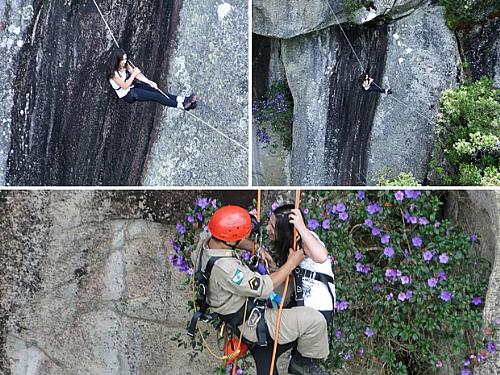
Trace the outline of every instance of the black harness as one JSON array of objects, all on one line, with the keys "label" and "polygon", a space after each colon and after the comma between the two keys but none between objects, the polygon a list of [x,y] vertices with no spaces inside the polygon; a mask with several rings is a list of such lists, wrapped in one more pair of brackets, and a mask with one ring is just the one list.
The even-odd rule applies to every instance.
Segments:
[{"label": "black harness", "polygon": [[[207,297],[210,277],[213,267],[218,260],[226,257],[215,256],[209,257],[206,268],[202,272],[201,265],[203,247],[201,247],[199,256],[197,270],[194,277],[195,278],[196,298],[195,302],[198,307],[198,311],[193,314],[187,333],[189,336],[194,337],[198,321],[201,320],[205,322],[209,322],[218,317],[230,328],[233,334],[240,336],[241,333],[238,327],[244,323],[242,318],[246,315],[247,319],[246,321],[249,327],[256,327],[257,343],[251,342],[244,340],[251,347],[255,345],[262,346],[267,346],[267,342],[268,330],[265,321],[265,309],[268,301],[264,299],[248,298],[248,302],[241,307],[237,312],[226,315],[208,312],[210,306],[207,301]],[[245,305],[247,309],[245,313]]]},{"label": "black harness", "polygon": [[295,299],[297,306],[304,306],[303,283],[303,277],[308,278],[316,280],[322,282],[326,286],[329,293],[331,297],[333,306],[335,303],[335,298],[329,285],[330,283],[334,285],[334,280],[332,276],[323,273],[311,271],[300,267],[297,267],[293,270]]}]

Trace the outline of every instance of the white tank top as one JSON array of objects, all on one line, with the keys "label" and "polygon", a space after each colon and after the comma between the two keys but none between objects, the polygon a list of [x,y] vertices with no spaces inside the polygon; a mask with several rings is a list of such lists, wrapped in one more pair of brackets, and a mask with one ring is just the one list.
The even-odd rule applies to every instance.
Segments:
[{"label": "white tank top", "polygon": [[[304,306],[308,306],[320,311],[328,311],[333,310],[334,304],[330,295],[325,284],[317,280],[304,277],[302,281],[303,285]],[[316,272],[324,273],[334,278],[331,261],[328,259],[322,263],[315,262],[310,258],[306,256],[300,265],[301,268]],[[335,284],[328,283],[335,300],[336,297]],[[314,232],[310,231],[323,245],[325,245]]]},{"label": "white tank top", "polygon": [[[109,81],[111,85],[117,94],[119,98],[123,98],[124,97],[129,93],[130,89],[134,87],[133,85],[126,89],[121,88],[120,85],[110,78]],[[120,71],[117,71],[118,75],[125,81],[127,76],[126,70],[123,70],[121,74]]]}]

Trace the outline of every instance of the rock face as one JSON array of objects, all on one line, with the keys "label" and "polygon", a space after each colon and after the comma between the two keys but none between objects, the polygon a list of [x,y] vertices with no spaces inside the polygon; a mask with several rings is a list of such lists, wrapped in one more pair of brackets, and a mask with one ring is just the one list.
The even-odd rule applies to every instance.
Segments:
[{"label": "rock face", "polygon": [[[179,111],[164,111],[157,139],[152,146],[151,155],[143,185],[188,185],[207,186],[248,185],[248,179],[248,46],[248,21],[247,2],[243,0],[223,1],[210,1],[182,0],[176,48],[169,66],[168,81],[171,87],[184,92],[197,92],[201,98],[201,102],[195,111],[190,112],[200,117],[201,121]],[[235,141],[231,141],[207,126],[212,126]]]},{"label": "rock face", "polygon": [[[480,25],[455,33],[446,26],[443,7],[432,5],[427,1],[375,1],[376,13],[363,8],[348,16],[354,25],[347,25],[341,1],[329,1],[337,16],[336,20],[324,0],[312,4],[290,0],[276,1],[254,1],[253,31],[260,35],[254,55],[261,57],[258,67],[254,66],[254,98],[273,82],[271,77],[280,77],[278,64],[272,62],[279,58],[283,64],[286,80],[293,94],[294,104],[293,143],[289,181],[290,185],[352,185],[375,184],[380,176],[393,177],[402,172],[411,173],[421,183],[428,183],[429,165],[433,147],[436,117],[442,91],[455,87],[464,79],[463,66],[470,65],[466,72],[474,80],[485,74],[498,81],[500,67],[498,56],[498,14],[488,11]],[[363,72],[368,72],[379,86],[392,88],[393,94],[386,97],[379,94],[365,93],[360,89],[359,78]],[[270,52],[266,37],[275,45],[281,45],[280,54]],[[340,30],[334,23],[341,23],[349,42]]]},{"label": "rock face", "polygon": [[372,20],[377,17],[382,16],[386,18],[398,18],[415,9],[426,2],[425,0],[397,0],[393,1],[379,0],[373,1],[376,10],[369,11],[364,6],[350,14],[345,13],[344,0],[321,0],[313,2],[306,2],[298,0],[254,0],[252,4],[253,8],[253,32],[260,35],[286,39],[323,29],[332,25],[349,21],[355,24],[363,24]]},{"label": "rock face", "polygon": [[407,17],[397,21],[389,26],[389,39],[383,85],[392,88],[393,94],[382,99],[377,108],[370,137],[368,155],[367,180],[373,183],[379,175],[397,173],[404,171],[412,173],[418,181],[425,181],[428,172],[430,157],[433,148],[435,119],[441,94],[444,90],[457,86],[458,67],[460,60],[457,43],[452,33],[445,24],[442,8],[436,7],[420,9]]},{"label": "rock face", "polygon": [[[78,1],[23,1],[7,0],[5,7],[0,6],[0,33],[2,49],[8,52],[1,60],[9,69],[2,75],[1,92],[8,97],[1,107],[3,149],[10,142],[6,182],[10,185],[140,185],[146,175],[150,184],[207,185],[246,184],[247,172],[247,46],[246,7],[242,1],[228,3],[196,2],[176,0],[163,1],[151,0],[136,2],[102,0],[98,2],[118,42],[127,52],[131,60],[150,78],[166,91],[181,95],[197,90],[202,99],[198,110],[192,112],[209,124],[230,135],[242,144],[242,148],[229,145],[226,139],[186,113],[174,108],[165,108],[155,103],[135,103],[130,105],[120,101],[106,79],[106,67],[113,42],[92,0]],[[21,48],[16,47],[18,38],[24,42]],[[168,136],[173,143],[162,141]]]},{"label": "rock face", "polygon": [[[77,192],[17,191],[0,193],[0,255],[2,262],[0,273],[0,374],[6,374],[150,374],[164,373],[177,374],[211,374],[216,364],[205,365],[209,358],[206,352],[193,362],[189,360],[189,350],[178,349],[171,337],[184,330],[189,314],[186,308],[186,300],[190,294],[189,286],[183,285],[183,275],[171,267],[168,258],[176,220],[183,218],[187,207],[200,192],[193,191],[134,191],[93,191]],[[250,202],[248,194],[238,191],[238,195],[223,194],[225,200],[246,205]],[[206,197],[211,192],[201,192]]]},{"label": "rock face", "polygon": [[2,1],[0,4],[0,66],[2,66],[0,73],[1,82],[0,87],[0,185],[5,185],[7,159],[10,151],[11,135],[11,113],[13,105],[13,88],[15,79],[16,67],[18,60],[17,56],[24,44],[24,35],[31,22],[34,12],[33,6],[31,0],[23,1]]}]

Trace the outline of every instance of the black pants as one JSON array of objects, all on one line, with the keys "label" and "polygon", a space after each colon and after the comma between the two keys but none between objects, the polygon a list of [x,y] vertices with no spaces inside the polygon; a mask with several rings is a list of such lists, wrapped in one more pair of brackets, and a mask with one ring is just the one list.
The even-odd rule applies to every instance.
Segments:
[{"label": "black pants", "polygon": [[126,96],[121,99],[128,103],[133,103],[136,101],[142,102],[147,101],[151,101],[159,103],[165,106],[173,107],[177,107],[177,96],[166,93],[167,97],[162,94],[157,90],[148,85],[138,84],[134,84],[134,87],[128,92]]},{"label": "black pants", "polygon": [[[270,337],[269,333],[267,333],[268,342],[267,346],[263,347],[256,346],[250,350],[255,361],[257,371],[257,375],[268,375],[272,358],[273,348],[274,343],[273,338]],[[274,374],[278,374],[276,363],[279,357],[285,352],[292,348],[296,347],[298,341],[294,341],[283,345],[278,344],[277,347],[275,362],[274,367]]]},{"label": "black pants", "polygon": [[372,83],[366,92],[367,91],[383,93],[387,92],[383,89],[377,85],[373,83]]}]

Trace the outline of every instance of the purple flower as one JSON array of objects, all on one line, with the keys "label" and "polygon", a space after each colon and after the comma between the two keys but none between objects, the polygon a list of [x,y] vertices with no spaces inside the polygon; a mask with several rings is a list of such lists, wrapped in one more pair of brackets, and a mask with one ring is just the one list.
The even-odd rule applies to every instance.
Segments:
[{"label": "purple flower", "polygon": [[258,266],[257,270],[260,274],[265,275],[268,273],[266,268],[264,264],[260,263]]},{"label": "purple flower", "polygon": [[469,366],[470,364],[471,363],[469,358],[466,358],[464,361],[464,366]]},{"label": "purple flower", "polygon": [[421,247],[423,243],[422,239],[418,236],[416,236],[412,238],[412,242],[413,246],[417,247]]},{"label": "purple flower", "polygon": [[411,219],[412,217],[407,211],[404,216],[405,220],[405,221],[407,224],[411,223]]},{"label": "purple flower", "polygon": [[319,220],[313,219],[309,219],[307,225],[308,229],[313,230],[317,229],[320,225],[318,221]]},{"label": "purple flower", "polygon": [[341,213],[346,211],[346,207],[344,203],[340,202],[338,204],[337,202],[336,208],[337,212]]},{"label": "purple flower", "polygon": [[185,227],[182,223],[177,223],[176,228],[176,229],[180,235],[184,235],[186,233],[186,229]]},{"label": "purple flower", "polygon": [[469,369],[465,368],[464,367],[461,371],[461,375],[471,375],[471,371]]},{"label": "purple flower", "polygon": [[421,225],[425,225],[429,224],[429,223],[428,219],[424,217],[420,217],[418,220],[418,223]]},{"label": "purple flower", "polygon": [[439,221],[437,222],[435,222],[434,226],[435,228],[439,228],[441,224]]},{"label": "purple flower", "polygon": [[240,255],[242,260],[245,262],[249,262],[248,261],[251,257],[251,255],[249,251],[242,251]]},{"label": "purple flower", "polygon": [[308,208],[304,208],[303,211],[304,214],[308,214],[309,213],[309,209]]},{"label": "purple flower", "polygon": [[364,332],[365,336],[370,337],[372,337],[374,333],[373,332],[371,328],[369,327],[367,327]]},{"label": "purple flower", "polygon": [[276,202],[274,202],[271,207],[271,211],[275,212],[274,211],[279,207],[279,204]]},{"label": "purple flower", "polygon": [[358,350],[358,354],[359,356],[363,356],[364,354],[364,348],[362,347],[361,346]]},{"label": "purple flower", "polygon": [[193,224],[195,220],[193,216],[192,215],[188,215],[187,217],[187,221],[192,224]]},{"label": "purple flower", "polygon": [[202,222],[203,220],[203,216],[201,212],[197,212],[196,215],[196,216],[198,220],[198,221]]},{"label": "purple flower", "polygon": [[487,343],[486,347],[488,352],[491,352],[489,353],[496,351],[496,343],[493,341],[491,341]]},{"label": "purple flower", "polygon": [[373,221],[370,219],[365,219],[364,223],[367,227],[371,228],[373,225]]},{"label": "purple flower", "polygon": [[389,258],[393,257],[395,252],[394,253],[394,249],[391,247],[385,247],[384,250],[384,255]]},{"label": "purple flower", "polygon": [[410,256],[410,253],[408,249],[404,249],[403,251],[403,255],[406,259],[407,258]]},{"label": "purple flower", "polygon": [[411,216],[410,219],[410,221],[412,224],[416,224],[418,220],[418,218],[414,216]]},{"label": "purple flower", "polygon": [[344,360],[348,361],[349,360],[352,358],[352,354],[349,352],[345,353],[343,356]]},{"label": "purple flower", "polygon": [[430,251],[427,251],[423,253],[423,257],[424,261],[428,262],[429,261],[433,258],[434,254],[434,253]]},{"label": "purple flower", "polygon": [[435,365],[435,367],[440,368],[442,367],[442,362],[438,360]]},{"label": "purple flower", "polygon": [[376,236],[380,235],[381,231],[380,228],[376,227],[373,227],[371,232],[372,234],[372,236]]},{"label": "purple flower", "polygon": [[393,293],[391,292],[388,294],[387,294],[386,298],[388,301],[393,299]]},{"label": "purple flower", "polygon": [[386,234],[381,237],[381,243],[384,244],[388,244],[390,241],[390,235],[388,234]]},{"label": "purple flower", "polygon": [[389,279],[390,279],[398,277],[398,273],[399,271],[395,269],[388,268],[385,272],[385,277]]},{"label": "purple flower", "polygon": [[356,271],[361,273],[366,274],[370,272],[371,270],[371,268],[369,266],[361,264],[362,263],[358,263],[360,262],[356,263]]},{"label": "purple flower", "polygon": [[374,203],[370,203],[367,208],[368,213],[372,215],[377,213],[381,210],[381,206],[377,203],[376,202]]},{"label": "purple flower", "polygon": [[360,201],[365,199],[365,192],[363,191],[358,191],[357,195],[357,199],[360,200]]},{"label": "purple flower", "polygon": [[181,251],[181,245],[175,241],[172,240],[170,241],[173,247],[173,249],[176,253],[180,253]]},{"label": "purple flower", "polygon": [[447,275],[444,271],[440,271],[438,274],[438,277],[439,281],[443,281],[447,280]]},{"label": "purple flower", "polygon": [[478,236],[474,233],[473,233],[469,236],[469,240],[472,242],[476,242],[478,240]]},{"label": "purple flower", "polygon": [[326,230],[330,229],[330,221],[329,219],[325,219],[322,223],[322,227],[325,231]]},{"label": "purple flower", "polygon": [[440,263],[444,264],[448,263],[449,259],[446,253],[442,253],[439,257],[439,259]]},{"label": "purple flower", "polygon": [[340,338],[342,335],[342,331],[338,329],[335,331],[335,337]]},{"label": "purple flower", "polygon": [[402,201],[404,198],[404,193],[401,191],[397,191],[394,195],[395,199],[398,201]]},{"label": "purple flower", "polygon": [[471,305],[472,304],[476,306],[480,305],[482,303],[482,299],[478,296],[474,296],[471,301]]},{"label": "purple flower", "polygon": [[445,290],[444,290],[440,292],[440,297],[443,301],[448,302],[452,299],[453,293],[449,291]]},{"label": "purple flower", "polygon": [[408,290],[405,294],[406,295],[406,299],[409,300],[411,299],[413,295],[413,291],[412,290]]},{"label": "purple flower", "polygon": [[415,199],[419,197],[421,194],[421,192],[416,190],[405,190],[405,194],[407,198],[411,199]]},{"label": "purple flower", "polygon": [[402,292],[401,291],[398,295],[398,299],[403,302],[406,300],[406,293]]},{"label": "purple flower", "polygon": [[405,276],[401,276],[400,280],[403,285],[406,285],[411,283],[411,277],[404,275]]},{"label": "purple flower", "polygon": [[359,250],[356,250],[355,255],[355,259],[357,262],[361,259],[363,255],[362,254]]},{"label": "purple flower", "polygon": [[435,288],[437,286],[438,280],[435,278],[433,277],[427,280],[427,282],[429,287],[431,288]]},{"label": "purple flower", "polygon": [[348,218],[349,217],[347,212],[341,212],[339,215],[339,219],[342,221],[346,221]]},{"label": "purple flower", "polygon": [[208,206],[209,202],[208,198],[198,198],[196,201],[196,205],[202,209],[204,209]]},{"label": "purple flower", "polygon": [[349,306],[349,302],[345,301],[339,301],[341,302],[336,302],[335,308],[337,311],[341,311],[346,310]]}]

